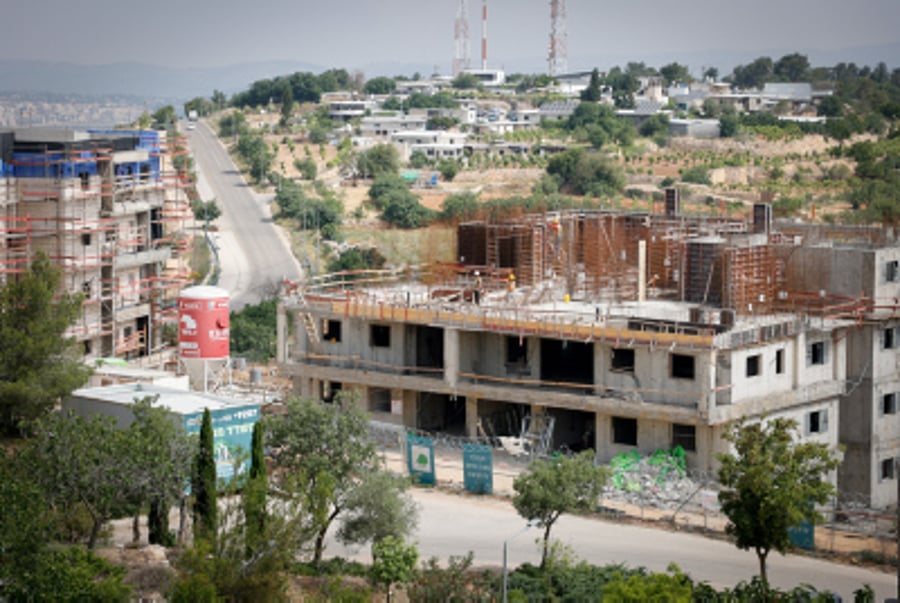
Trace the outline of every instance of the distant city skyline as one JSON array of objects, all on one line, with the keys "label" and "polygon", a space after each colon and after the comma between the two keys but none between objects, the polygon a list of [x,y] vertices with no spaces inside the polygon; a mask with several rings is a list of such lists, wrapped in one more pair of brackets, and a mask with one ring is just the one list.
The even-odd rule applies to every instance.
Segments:
[{"label": "distant city skyline", "polygon": [[[458,4],[456,0],[347,0],[334,2],[299,0],[262,0],[255,2],[228,0],[161,0],[148,4],[125,0],[6,0],[0,12],[0,61],[32,60],[93,65],[133,62],[184,68],[215,68],[244,63],[282,61],[363,71],[368,76],[401,74],[389,71],[410,66],[449,74],[454,50],[453,24]],[[630,60],[643,60],[656,67],[673,60],[686,64],[696,76],[703,67],[714,66],[725,76],[734,65],[761,56],[798,51],[808,54],[814,65],[854,59],[853,48],[886,47],[893,56],[878,56],[892,68],[900,66],[900,2],[896,0],[759,0],[739,3],[726,0],[690,0],[681,3],[659,0],[603,3],[592,0],[567,0],[569,70],[604,68]],[[549,0],[488,0],[488,67],[516,71],[545,71],[550,22]],[[472,66],[480,66],[481,0],[468,0]]]}]

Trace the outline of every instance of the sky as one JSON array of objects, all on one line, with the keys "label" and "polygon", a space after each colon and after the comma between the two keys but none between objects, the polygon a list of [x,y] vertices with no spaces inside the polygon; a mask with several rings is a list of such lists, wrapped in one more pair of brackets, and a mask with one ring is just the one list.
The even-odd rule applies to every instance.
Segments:
[{"label": "sky", "polygon": [[[454,50],[454,21],[460,0],[155,0],[151,2],[124,0],[3,0],[0,10],[0,60],[35,60],[89,64],[132,62],[184,67],[217,67],[261,61],[291,61],[367,72],[375,65],[414,63],[436,66],[441,73],[449,72]],[[880,57],[891,67],[900,67],[900,0],[620,0],[614,3],[597,0],[567,0],[568,61],[570,70],[605,68],[631,60],[643,60],[660,67],[664,58],[686,64],[695,72],[712,63],[727,73],[733,65],[765,54],[774,58],[797,50],[808,54],[814,65],[823,64],[847,48],[893,44],[892,55]],[[545,70],[550,26],[549,0],[488,0],[488,67],[517,71],[530,66],[534,72]],[[480,66],[481,0],[468,0],[472,66]]]}]

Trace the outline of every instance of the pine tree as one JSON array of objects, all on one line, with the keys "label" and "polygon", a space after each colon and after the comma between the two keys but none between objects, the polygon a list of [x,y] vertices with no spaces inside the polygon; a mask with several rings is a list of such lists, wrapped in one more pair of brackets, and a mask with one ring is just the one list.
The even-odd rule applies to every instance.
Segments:
[{"label": "pine tree", "polygon": [[216,481],[216,472],[215,453],[211,415],[209,409],[205,409],[200,432],[199,445],[192,481],[192,491],[194,496],[193,515],[194,528],[196,536],[214,539],[216,535],[217,518]]},{"label": "pine tree", "polygon": [[45,415],[62,399],[87,381],[90,370],[83,362],[73,339],[63,335],[81,313],[81,300],[79,295],[59,294],[61,274],[44,253],[38,253],[25,273],[0,285],[0,398],[0,432],[14,433],[26,430],[33,421]]}]

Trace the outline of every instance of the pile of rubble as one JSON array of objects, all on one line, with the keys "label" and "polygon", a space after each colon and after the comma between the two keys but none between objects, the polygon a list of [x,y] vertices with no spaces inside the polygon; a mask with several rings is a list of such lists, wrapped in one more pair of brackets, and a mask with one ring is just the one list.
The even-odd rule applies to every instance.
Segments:
[{"label": "pile of rubble", "polygon": [[604,492],[605,499],[623,502],[640,506],[647,506],[665,509],[673,509],[694,495],[701,485],[687,476],[684,450],[678,447],[671,450],[658,450],[652,455],[642,456],[636,451],[619,454],[609,463],[613,473]]}]

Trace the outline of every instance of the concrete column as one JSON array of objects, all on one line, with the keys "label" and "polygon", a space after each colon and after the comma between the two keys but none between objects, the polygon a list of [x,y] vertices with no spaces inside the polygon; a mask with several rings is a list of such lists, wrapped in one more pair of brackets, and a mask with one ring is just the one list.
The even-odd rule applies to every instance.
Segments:
[{"label": "concrete column", "polygon": [[707,364],[708,368],[708,372],[707,387],[706,391],[701,393],[698,402],[698,409],[700,417],[704,419],[709,417],[711,410],[715,408],[716,404],[717,370],[717,351],[714,349],[710,351]]},{"label": "concrete column", "polygon": [[477,428],[478,414],[478,398],[474,397],[466,397],[466,433],[468,437],[476,437],[478,434]]},{"label": "concrete column", "polygon": [[458,381],[459,371],[459,329],[448,327],[444,329],[443,349],[444,355],[444,380],[447,385],[451,387],[456,387]]},{"label": "concrete column", "polygon": [[608,348],[596,340],[593,344],[594,355],[593,382],[595,386],[595,392],[599,392],[606,385],[606,376],[610,361],[608,357]]},{"label": "concrete column", "polygon": [[397,415],[400,422],[403,423],[405,403],[404,402],[404,390],[400,388],[391,388],[390,393],[391,415]]},{"label": "concrete column", "polygon": [[320,380],[313,378],[306,378],[300,377],[300,396],[304,398],[319,400],[320,384]]},{"label": "concrete column", "polygon": [[640,240],[638,250],[638,302],[646,302],[647,267],[646,250],[647,245],[645,240]]},{"label": "concrete column", "polygon": [[603,415],[599,413],[595,413],[595,447],[596,455],[599,461],[605,463],[609,461],[612,457],[611,448],[611,417],[607,415]]},{"label": "concrete column", "polygon": [[415,391],[409,390],[402,390],[403,410],[403,424],[408,427],[417,428],[417,395]]}]

